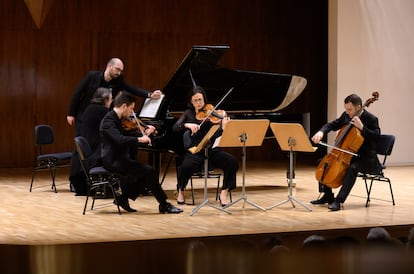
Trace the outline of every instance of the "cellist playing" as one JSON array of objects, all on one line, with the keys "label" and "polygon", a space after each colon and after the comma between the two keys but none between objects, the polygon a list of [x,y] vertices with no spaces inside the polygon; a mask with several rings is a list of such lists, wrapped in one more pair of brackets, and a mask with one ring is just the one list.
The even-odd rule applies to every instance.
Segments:
[{"label": "cellist playing", "polygon": [[345,98],[344,103],[345,110],[340,117],[326,124],[310,139],[317,145],[328,132],[340,130],[345,126],[350,125],[357,128],[361,133],[364,141],[357,152],[358,156],[353,156],[342,180],[342,186],[335,198],[331,188],[325,185],[321,185],[320,189],[324,192],[323,196],[319,199],[310,202],[315,205],[328,203],[328,208],[332,211],[337,211],[341,209],[341,205],[345,202],[351,190],[355,183],[359,171],[369,171],[373,172],[379,170],[380,164],[376,152],[376,142],[381,133],[377,117],[363,108],[362,101],[360,97],[354,93]]}]

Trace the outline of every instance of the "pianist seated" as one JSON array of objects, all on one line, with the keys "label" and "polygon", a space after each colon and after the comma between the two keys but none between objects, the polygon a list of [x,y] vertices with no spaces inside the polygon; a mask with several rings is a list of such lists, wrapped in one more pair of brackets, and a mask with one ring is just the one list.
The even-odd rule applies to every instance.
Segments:
[{"label": "pianist seated", "polygon": [[[187,149],[195,145],[203,138],[203,133],[207,133],[208,129],[212,124],[217,123],[221,125],[218,131],[212,138],[211,143],[222,133],[228,120],[227,116],[223,116],[213,113],[216,115],[205,115],[204,119],[200,119],[200,114],[205,111],[207,103],[207,98],[205,90],[199,86],[193,86],[190,91],[190,95],[188,101],[188,107],[174,125],[173,132],[183,134],[184,140],[183,139],[185,151],[183,155],[179,155],[179,163],[177,169],[177,186],[178,192],[177,199],[177,203],[181,205],[185,203],[185,196],[184,192],[189,180],[194,173],[202,170],[204,162],[204,149],[194,154]],[[223,207],[229,203],[229,192],[236,187],[236,176],[238,168],[238,161],[233,155],[226,152],[217,147],[213,148],[210,146],[208,153],[209,168],[218,168],[223,170],[224,175],[223,183],[220,195],[220,202]],[[216,118],[219,117],[218,121],[212,118]]]}]

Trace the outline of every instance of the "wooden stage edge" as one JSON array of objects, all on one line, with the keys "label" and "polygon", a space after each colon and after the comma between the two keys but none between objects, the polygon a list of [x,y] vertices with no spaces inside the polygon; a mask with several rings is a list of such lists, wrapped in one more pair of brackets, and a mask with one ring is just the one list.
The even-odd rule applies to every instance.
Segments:
[{"label": "wooden stage edge", "polygon": [[[263,273],[274,267],[275,261],[246,266],[242,259],[245,250],[262,252],[270,239],[278,239],[293,252],[301,249],[304,240],[311,235],[319,235],[331,240],[344,236],[353,238],[364,244],[369,230],[374,227],[385,227],[394,239],[406,238],[414,223],[414,215],[411,196],[414,191],[414,170],[412,166],[393,166],[386,168],[385,175],[391,178],[396,204],[390,203],[390,192],[387,183],[376,183],[373,188],[370,206],[365,208],[366,191],[362,180],[358,179],[343,209],[337,212],[330,212],[326,206],[313,206],[308,202],[318,197],[318,187],[314,177],[314,167],[306,164],[296,163],[293,196],[313,211],[308,210],[300,204],[293,201],[294,206],[289,202],[265,211],[240,201],[228,209],[231,215],[205,205],[191,217],[192,210],[203,201],[203,180],[194,180],[196,205],[183,205],[184,213],[176,215],[159,214],[157,203],[153,196],[142,196],[130,203],[132,207],[138,209],[137,213],[117,213],[111,199],[99,199],[96,203],[97,208],[82,215],[85,197],[73,195],[68,189],[68,170],[58,170],[57,186],[58,194],[50,190],[50,178],[45,171],[36,175],[33,192],[29,192],[31,169],[1,169],[0,188],[2,195],[0,202],[0,252],[5,262],[3,266],[4,273],[95,273],[114,273],[122,261],[122,269],[128,270],[135,269],[137,273],[209,273],[213,272],[246,273],[226,266],[225,258],[237,261],[244,268],[254,267]],[[286,177],[287,163],[247,162],[246,175],[246,196],[248,200],[265,208],[269,208],[288,198],[288,190]],[[162,186],[174,205],[175,172],[171,168]],[[211,252],[201,263],[205,265],[200,269],[195,264],[193,250],[201,250],[197,246],[200,240]],[[295,260],[302,259],[296,252],[294,258],[286,258],[284,263],[277,261],[279,270],[302,274],[303,269],[292,269]],[[208,180],[208,200],[215,205],[220,205],[215,199],[216,180]],[[238,174],[238,187],[233,193],[233,201],[241,197],[242,169]],[[186,201],[191,202],[191,191],[186,191]],[[212,268],[211,260],[221,268]],[[332,273],[324,270],[318,269],[318,273]],[[338,260],[344,263],[342,254]]]}]

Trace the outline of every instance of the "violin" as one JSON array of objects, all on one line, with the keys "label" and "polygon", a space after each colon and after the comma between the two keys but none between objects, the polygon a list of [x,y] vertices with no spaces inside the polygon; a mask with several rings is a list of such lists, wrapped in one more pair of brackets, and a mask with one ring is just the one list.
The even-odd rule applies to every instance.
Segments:
[{"label": "violin", "polygon": [[221,110],[215,110],[225,99],[233,90],[235,88],[231,87],[226,93],[219,101],[216,106],[212,106],[211,104],[207,104],[200,110],[196,113],[196,119],[202,122],[199,125],[201,129],[194,134],[191,134],[191,131],[186,131],[183,136],[184,148],[189,149],[191,147],[197,146],[202,139],[210,128],[202,125],[207,121],[210,121],[216,124],[220,122],[225,117],[225,112]]},{"label": "violin", "polygon": [[[151,133],[147,133],[145,130],[148,126],[139,119],[133,111],[130,116],[127,118],[122,119],[122,125],[124,130],[132,132],[140,132],[142,136],[149,136]],[[157,133],[157,131],[155,129],[152,133],[154,135],[158,134]],[[152,145],[151,142],[147,145],[151,146]]]},{"label": "violin", "polygon": [[[363,144],[364,138],[359,129],[355,127],[350,123],[349,123],[341,128],[336,138],[332,151],[322,159],[317,168],[315,174],[316,179],[321,183],[331,188],[336,188],[342,185],[343,179],[347,170],[348,170],[352,157],[357,155],[356,153]],[[356,116],[360,116],[365,107],[367,107],[379,98],[379,92],[372,92],[373,97],[367,100],[362,107],[356,114]]]},{"label": "violin", "polygon": [[209,119],[212,123],[216,124],[220,122],[223,118],[224,119],[225,114],[224,110],[215,110],[214,106],[210,104],[206,104],[201,110],[200,109],[196,115],[196,119],[200,121],[204,121],[207,119]]},{"label": "violin", "polygon": [[[146,126],[147,125],[143,123],[142,120],[139,119],[138,118],[136,122],[134,118],[131,114],[131,116],[127,118],[123,118],[122,121],[122,125],[124,130],[129,131],[135,131],[139,130],[138,124],[140,127],[145,128]],[[138,120],[138,123],[137,122]]]}]

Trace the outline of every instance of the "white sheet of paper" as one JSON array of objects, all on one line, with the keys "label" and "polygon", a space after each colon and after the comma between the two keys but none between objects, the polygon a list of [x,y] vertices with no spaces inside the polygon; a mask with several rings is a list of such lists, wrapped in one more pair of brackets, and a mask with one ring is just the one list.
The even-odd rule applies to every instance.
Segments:
[{"label": "white sheet of paper", "polygon": [[147,98],[144,103],[140,112],[139,117],[150,118],[155,118],[157,114],[162,101],[165,96],[163,93],[159,99],[153,99]]}]

